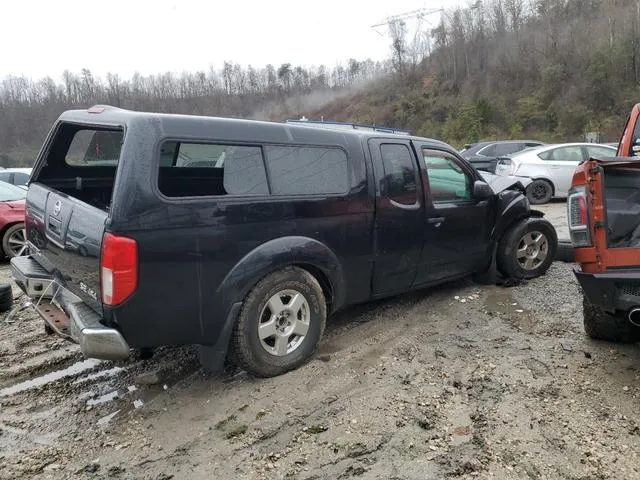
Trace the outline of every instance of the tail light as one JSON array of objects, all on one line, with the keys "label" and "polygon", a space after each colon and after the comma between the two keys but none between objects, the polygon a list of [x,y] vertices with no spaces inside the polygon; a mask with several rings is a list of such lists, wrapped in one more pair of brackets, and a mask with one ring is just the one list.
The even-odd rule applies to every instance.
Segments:
[{"label": "tail light", "polygon": [[569,192],[567,203],[568,224],[572,243],[574,247],[580,247],[591,246],[591,234],[589,220],[589,215],[587,197],[587,190],[585,186],[571,188]]},{"label": "tail light", "polygon": [[102,302],[106,305],[111,306],[119,305],[129,298],[137,288],[138,270],[137,244],[133,239],[117,236],[106,232],[103,237],[100,262]]},{"label": "tail light", "polygon": [[499,158],[498,163],[504,167],[507,171],[507,175],[512,176],[515,172],[517,168],[517,165],[511,159],[507,158]]}]

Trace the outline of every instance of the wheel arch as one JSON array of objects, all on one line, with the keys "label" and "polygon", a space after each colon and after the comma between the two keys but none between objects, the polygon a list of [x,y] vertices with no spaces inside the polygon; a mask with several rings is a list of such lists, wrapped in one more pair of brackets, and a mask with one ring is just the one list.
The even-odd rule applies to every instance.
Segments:
[{"label": "wheel arch", "polygon": [[223,324],[204,333],[199,355],[202,363],[210,370],[217,371],[221,369],[229,349],[233,327],[237,320],[244,300],[251,290],[263,279],[269,275],[286,267],[293,266],[306,270],[318,281],[325,296],[328,314],[334,311],[344,304],[346,287],[342,265],[333,251],[320,241],[307,237],[296,236],[274,239],[257,247],[242,258],[229,272],[216,290],[217,303],[225,314]]},{"label": "wheel arch", "polygon": [[0,242],[7,230],[14,226],[22,223],[22,224],[26,223],[24,221],[16,220],[12,220],[0,227]]},{"label": "wheel arch", "polygon": [[221,283],[216,292],[226,298],[232,303],[242,301],[253,287],[262,279],[272,273],[288,266],[297,266],[306,270],[315,277],[334,307],[339,307],[344,302],[345,290],[345,278],[341,263],[333,251],[325,244],[315,239],[299,236],[292,236],[280,238],[265,242],[244,256],[229,272]]}]

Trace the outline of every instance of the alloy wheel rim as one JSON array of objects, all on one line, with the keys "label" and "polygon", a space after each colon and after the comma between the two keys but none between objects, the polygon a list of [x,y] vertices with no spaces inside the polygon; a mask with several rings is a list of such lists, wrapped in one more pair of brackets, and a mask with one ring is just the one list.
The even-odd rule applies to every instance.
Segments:
[{"label": "alloy wheel rim", "polygon": [[27,254],[28,248],[26,238],[26,233],[25,229],[19,229],[12,233],[8,240],[8,245],[11,252],[14,256],[21,256]]},{"label": "alloy wheel rim", "polygon": [[261,313],[258,328],[258,337],[264,350],[270,354],[279,357],[288,355],[299,349],[307,335],[310,323],[310,310],[308,302],[302,293],[291,289],[285,289],[278,292],[267,301]]},{"label": "alloy wheel rim", "polygon": [[547,259],[549,251],[549,243],[546,235],[538,231],[534,231],[528,232],[520,239],[516,252],[516,257],[520,267],[527,271],[535,270],[537,268]]}]

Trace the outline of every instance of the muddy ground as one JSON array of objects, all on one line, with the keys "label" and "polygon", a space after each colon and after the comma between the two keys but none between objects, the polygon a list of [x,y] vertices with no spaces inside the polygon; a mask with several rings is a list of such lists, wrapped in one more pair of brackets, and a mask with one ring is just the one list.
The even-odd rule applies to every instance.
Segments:
[{"label": "muddy ground", "polygon": [[[153,359],[114,363],[83,360],[76,346],[44,333],[41,322],[28,312],[9,325],[0,318],[0,479],[114,478],[119,479],[289,478],[294,479],[384,478],[391,479],[487,478],[522,479],[640,479],[640,347],[589,341],[582,330],[581,296],[569,264],[555,263],[546,276],[515,287],[479,286],[469,280],[349,309],[330,319],[324,340],[313,361],[293,372],[273,379],[254,379],[241,372],[230,371],[210,377],[199,368],[192,348],[163,348]],[[8,267],[0,265],[0,282],[9,280]]]}]

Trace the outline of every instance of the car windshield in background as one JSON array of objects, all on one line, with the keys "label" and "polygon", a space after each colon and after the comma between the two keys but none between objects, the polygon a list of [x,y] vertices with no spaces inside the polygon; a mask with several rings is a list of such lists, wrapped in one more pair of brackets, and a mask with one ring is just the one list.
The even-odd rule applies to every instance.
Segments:
[{"label": "car windshield in background", "polygon": [[0,182],[0,202],[23,200],[26,198],[27,191],[23,189],[10,184],[4,182]]},{"label": "car windshield in background", "polygon": [[120,153],[123,139],[123,132],[120,130],[104,130],[80,129],[74,133],[72,140],[65,158],[66,163],[71,166],[117,166],[120,157]]}]

